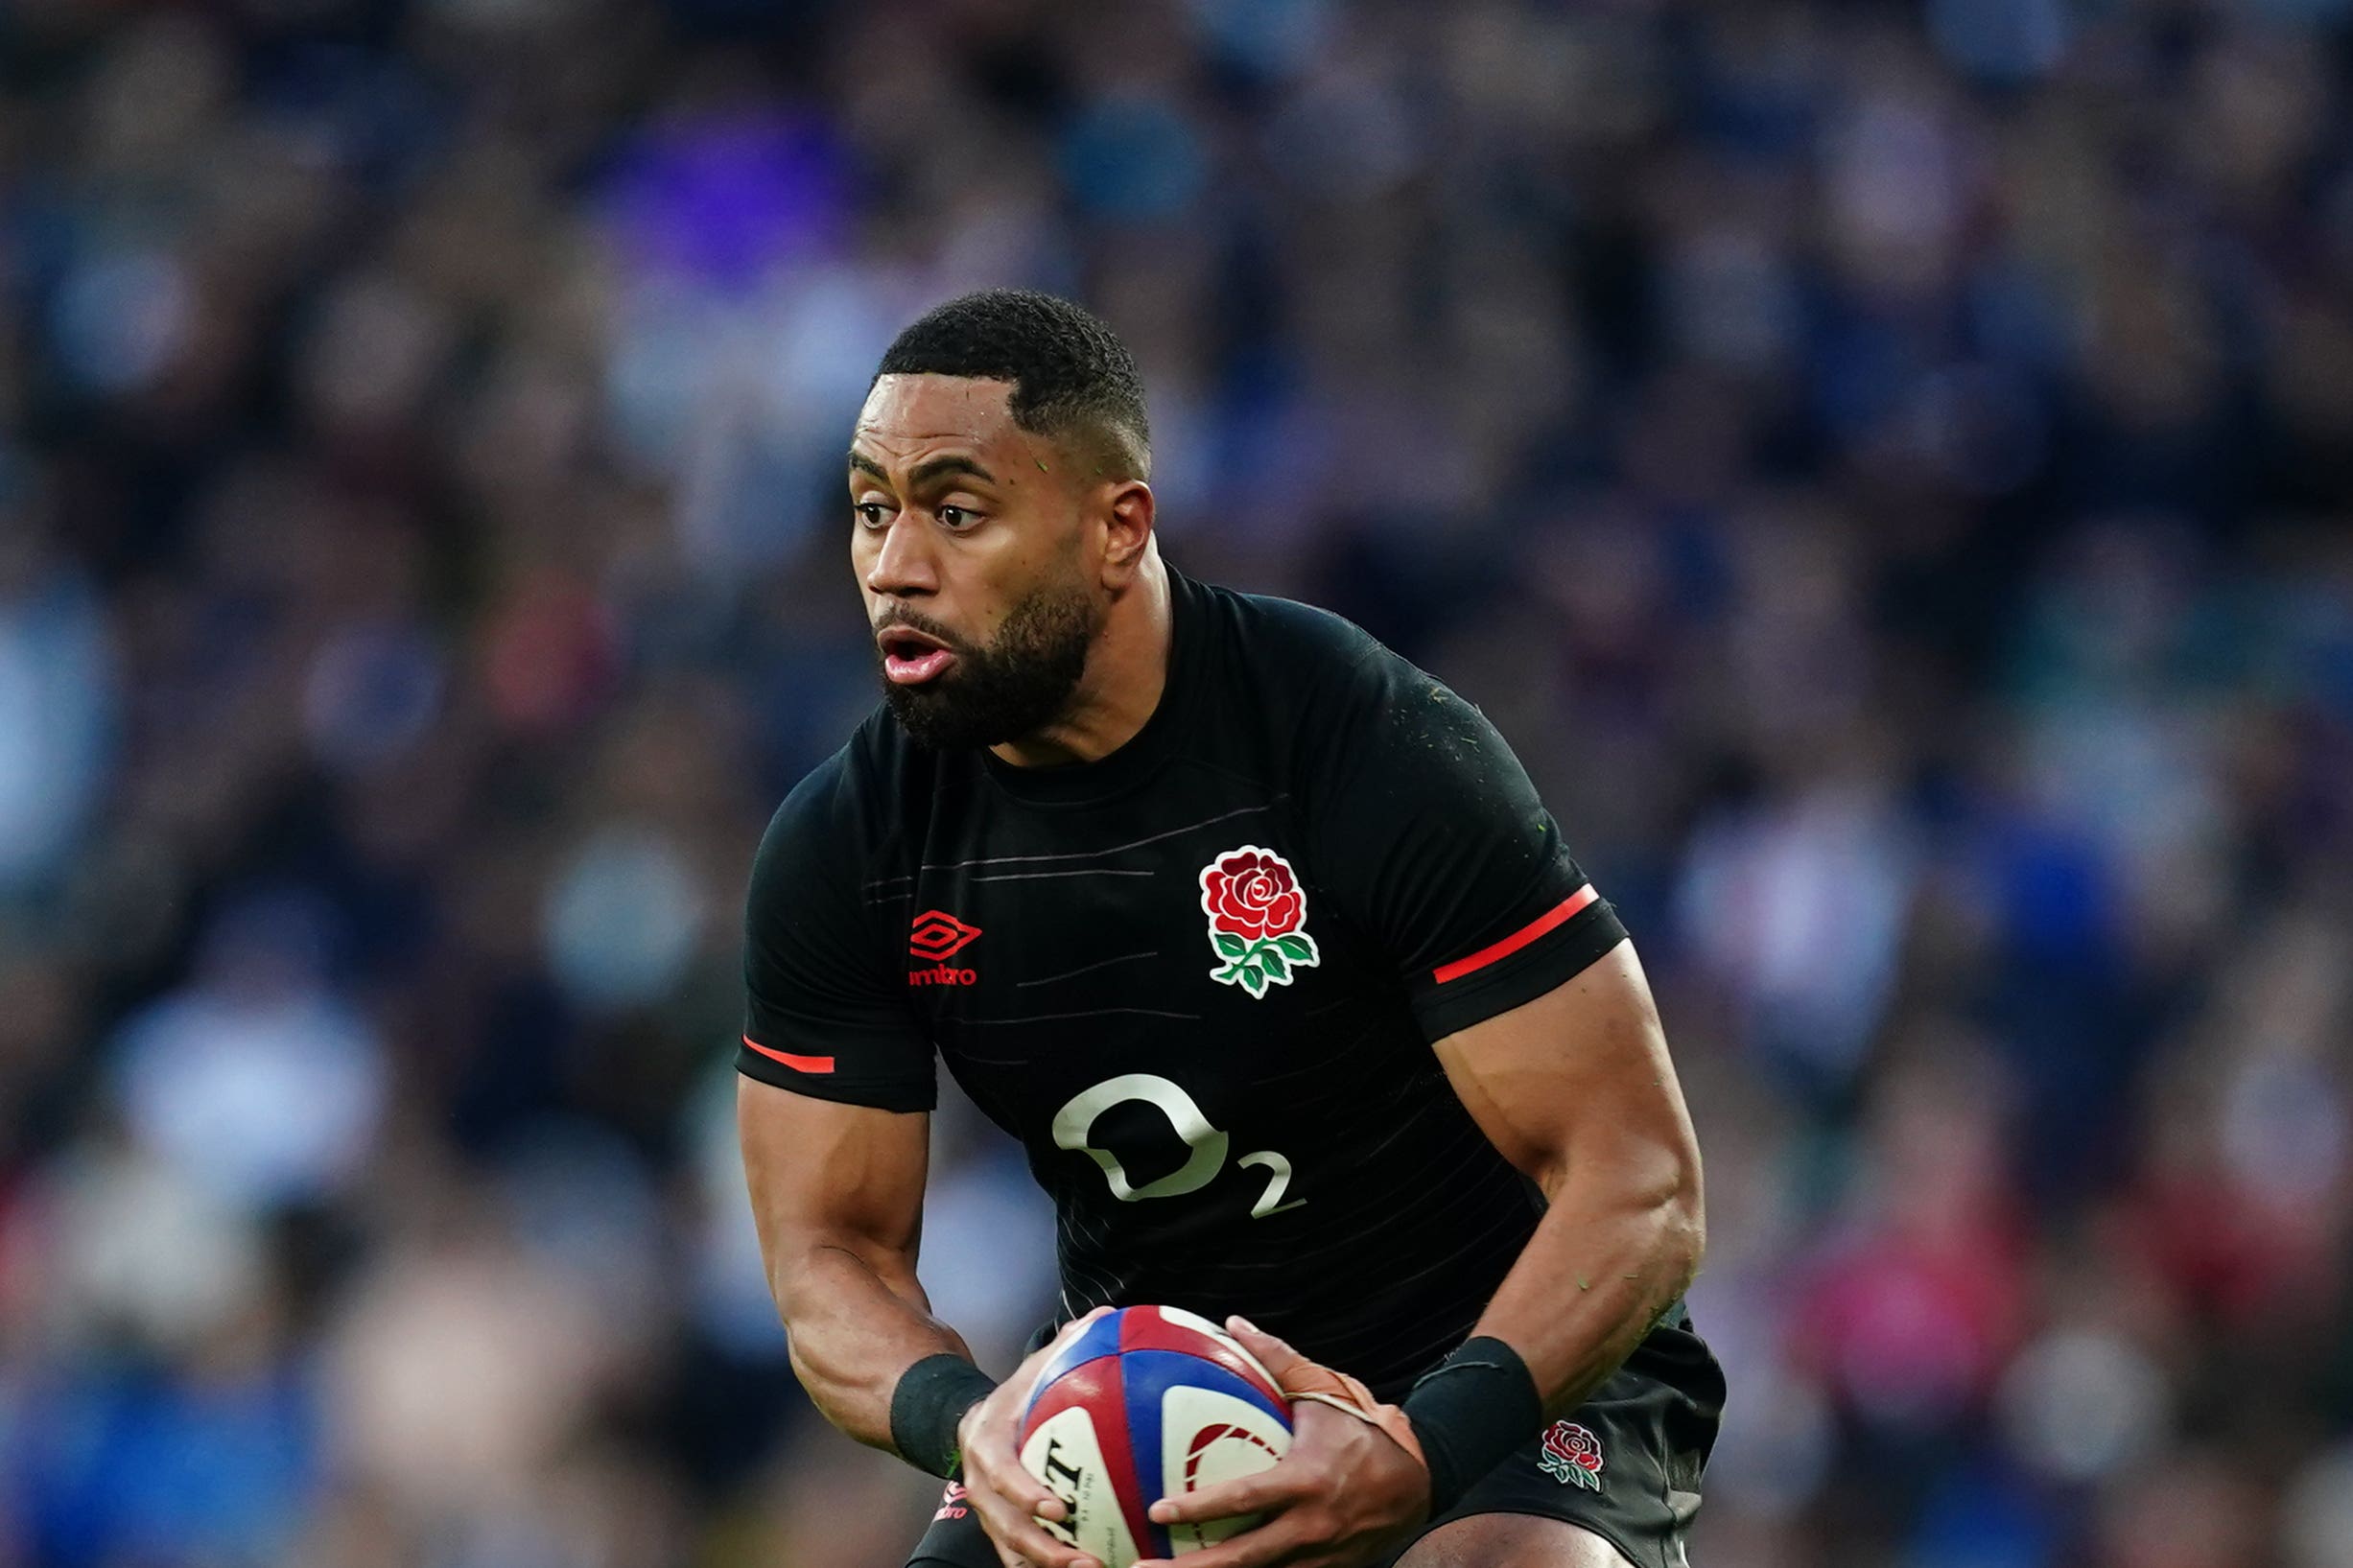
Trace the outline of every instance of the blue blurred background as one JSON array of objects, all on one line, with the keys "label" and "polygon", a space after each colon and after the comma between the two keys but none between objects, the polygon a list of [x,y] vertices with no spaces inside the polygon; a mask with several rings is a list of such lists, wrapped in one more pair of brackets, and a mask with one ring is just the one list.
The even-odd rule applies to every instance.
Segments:
[{"label": "blue blurred background", "polygon": [[[1349,613],[1482,703],[1517,746],[1652,967],[1707,1153],[1713,1249],[1694,1303],[1735,1391],[1692,1555],[1707,1565],[2177,1568],[2353,1564],[2353,9],[2342,0],[227,0],[183,5],[12,0],[0,39],[0,1568],[859,1568],[900,1561],[937,1487],[831,1433],[792,1385],[751,1241],[730,1126],[740,893],[765,813],[877,690],[847,561],[838,456],[878,352],[905,320],[953,292],[1013,281],[1084,297],[1127,336],[1152,386],[1166,553],[1185,571]],[[925,1275],[997,1369],[1048,1300],[1049,1231],[1013,1149],[957,1106],[942,1114]]]}]

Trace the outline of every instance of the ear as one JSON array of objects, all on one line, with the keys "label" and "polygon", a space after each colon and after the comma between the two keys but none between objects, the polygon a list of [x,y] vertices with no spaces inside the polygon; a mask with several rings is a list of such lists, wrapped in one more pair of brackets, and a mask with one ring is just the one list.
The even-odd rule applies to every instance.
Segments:
[{"label": "ear", "polygon": [[1099,503],[1105,530],[1101,573],[1102,586],[1116,594],[1124,590],[1134,580],[1148,555],[1157,505],[1149,484],[1136,479],[1114,483]]}]

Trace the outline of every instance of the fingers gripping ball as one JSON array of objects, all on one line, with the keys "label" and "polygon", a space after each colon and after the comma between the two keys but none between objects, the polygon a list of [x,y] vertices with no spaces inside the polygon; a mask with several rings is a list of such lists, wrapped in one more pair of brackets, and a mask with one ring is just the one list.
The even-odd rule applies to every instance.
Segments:
[{"label": "fingers gripping ball", "polygon": [[1089,1325],[1044,1368],[1020,1422],[1019,1444],[1024,1465],[1070,1507],[1068,1522],[1042,1521],[1046,1529],[1113,1568],[1198,1550],[1252,1526],[1256,1517],[1161,1527],[1146,1517],[1152,1503],[1254,1473],[1275,1464],[1291,1443],[1291,1406],[1265,1369],[1242,1346],[1207,1320],[1176,1308],[1142,1306],[1112,1313]]}]

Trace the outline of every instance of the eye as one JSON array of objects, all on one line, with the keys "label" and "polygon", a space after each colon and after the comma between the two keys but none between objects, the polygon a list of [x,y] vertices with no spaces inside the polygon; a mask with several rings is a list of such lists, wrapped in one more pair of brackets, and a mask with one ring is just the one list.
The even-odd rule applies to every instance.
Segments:
[{"label": "eye", "polygon": [[879,528],[884,527],[888,520],[889,507],[882,503],[869,502],[855,504],[853,510],[861,525],[869,528]]},{"label": "eye", "polygon": [[978,514],[968,509],[953,505],[943,505],[935,511],[941,525],[953,530],[961,530],[969,527],[979,521]]}]

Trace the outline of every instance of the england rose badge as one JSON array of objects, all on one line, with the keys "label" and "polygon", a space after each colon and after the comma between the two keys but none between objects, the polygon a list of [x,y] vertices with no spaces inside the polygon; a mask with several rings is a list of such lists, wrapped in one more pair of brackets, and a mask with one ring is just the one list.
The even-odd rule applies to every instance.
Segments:
[{"label": "england rose badge", "polygon": [[1563,1484],[1597,1491],[1602,1490],[1603,1451],[1598,1438],[1583,1426],[1565,1419],[1555,1422],[1543,1437],[1539,1462],[1542,1470]]},{"label": "england rose badge", "polygon": [[1221,962],[1210,974],[1214,981],[1242,987],[1254,997],[1261,996],[1270,985],[1289,985],[1296,971],[1321,964],[1315,940],[1304,931],[1307,904],[1291,865],[1280,854],[1251,844],[1221,854],[1201,871],[1202,907],[1208,917],[1212,946]]}]

